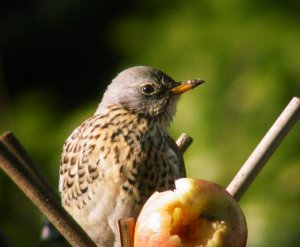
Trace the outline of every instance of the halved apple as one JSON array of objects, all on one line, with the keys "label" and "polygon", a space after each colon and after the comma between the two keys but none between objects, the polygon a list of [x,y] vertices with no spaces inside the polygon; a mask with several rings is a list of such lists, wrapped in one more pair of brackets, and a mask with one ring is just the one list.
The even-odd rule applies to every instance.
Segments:
[{"label": "halved apple", "polygon": [[209,247],[242,247],[246,245],[247,237],[247,226],[244,215],[238,204],[232,196],[221,186],[208,181],[183,178],[176,181],[176,188],[174,191],[156,192],[150,197],[144,206],[137,220],[135,231],[134,242],[134,247],[174,247],[181,246],[194,247],[198,246]]}]

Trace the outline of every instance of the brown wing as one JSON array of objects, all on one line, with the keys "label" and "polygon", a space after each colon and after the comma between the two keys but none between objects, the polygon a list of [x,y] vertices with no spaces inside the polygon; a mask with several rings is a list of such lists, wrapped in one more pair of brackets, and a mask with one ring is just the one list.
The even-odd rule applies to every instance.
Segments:
[{"label": "brown wing", "polygon": [[183,155],[179,149],[175,141],[169,136],[168,137],[168,141],[169,145],[176,155],[177,156],[178,164],[178,178],[185,177],[186,177],[186,171],[184,162]]}]

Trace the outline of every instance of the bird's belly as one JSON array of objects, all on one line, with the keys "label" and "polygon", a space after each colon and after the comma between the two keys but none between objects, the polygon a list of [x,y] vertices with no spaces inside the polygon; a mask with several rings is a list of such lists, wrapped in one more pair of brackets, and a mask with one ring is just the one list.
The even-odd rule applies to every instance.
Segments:
[{"label": "bird's belly", "polygon": [[116,224],[117,220],[132,217],[136,218],[142,206],[135,203],[134,199],[128,196],[124,199],[120,191],[121,185],[117,186],[116,185],[104,186],[102,182],[96,189],[94,188],[95,193],[89,201],[85,204],[83,208],[64,206],[67,210],[88,234],[98,246],[108,247],[115,246],[117,233],[117,226]]}]

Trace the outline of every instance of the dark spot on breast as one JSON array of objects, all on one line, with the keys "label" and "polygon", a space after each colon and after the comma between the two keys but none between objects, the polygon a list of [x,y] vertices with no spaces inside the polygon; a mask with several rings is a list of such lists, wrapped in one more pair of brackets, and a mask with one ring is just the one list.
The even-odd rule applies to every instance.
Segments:
[{"label": "dark spot on breast", "polygon": [[110,117],[110,122],[112,122],[118,118],[119,116],[123,115],[123,114],[119,112],[120,113],[115,114],[111,119]]},{"label": "dark spot on breast", "polygon": [[143,155],[142,152],[138,152],[137,154],[136,152],[136,156],[138,160],[142,160],[143,159]]},{"label": "dark spot on breast", "polygon": [[[100,126],[100,124],[96,124],[96,126],[95,124],[93,130],[98,129]],[[100,119],[100,118],[99,117],[99,119]]]},{"label": "dark spot on breast", "polygon": [[130,185],[134,185],[136,181],[135,179],[128,177],[127,181],[128,181]]},{"label": "dark spot on breast", "polygon": [[72,144],[69,142],[66,147],[66,151],[69,152],[71,152],[71,148]]},{"label": "dark spot on breast", "polygon": [[[85,173],[85,169],[80,169],[79,168],[78,173],[79,178],[80,178],[84,177]],[[80,181],[79,180],[79,182],[80,182]]]},{"label": "dark spot on breast", "polygon": [[132,170],[131,173],[132,176],[136,179],[138,175],[136,170]]},{"label": "dark spot on breast", "polygon": [[112,149],[108,146],[107,145],[106,152],[104,152],[104,159],[106,159],[109,154],[110,156],[111,150]]},{"label": "dark spot on breast", "polygon": [[123,185],[122,188],[124,191],[128,191],[129,189],[127,186]]},{"label": "dark spot on breast", "polygon": [[128,152],[127,153],[125,157],[125,160],[130,160],[131,156],[131,152],[130,151]]},{"label": "dark spot on breast", "polygon": [[116,141],[117,137],[123,133],[124,132],[120,129],[119,129],[113,133],[111,137],[112,139],[112,141]]},{"label": "dark spot on breast", "polygon": [[72,197],[73,199],[77,199],[77,195],[75,191],[73,189],[72,192]]},{"label": "dark spot on breast", "polygon": [[107,114],[101,115],[103,114],[99,114],[94,117],[98,119],[98,120],[103,119],[106,115]]},{"label": "dark spot on breast", "polygon": [[131,125],[134,121],[134,119],[130,119],[127,123],[129,125]]},{"label": "dark spot on breast", "polygon": [[89,146],[89,149],[92,150],[95,148],[95,144],[93,144]]},{"label": "dark spot on breast", "polygon": [[134,143],[134,142],[133,138],[129,137],[128,138],[127,142],[129,146],[132,146],[130,145]]},{"label": "dark spot on breast", "polygon": [[[99,172],[97,170],[94,172],[90,173],[90,178],[93,180],[97,179],[99,175]],[[91,183],[94,181],[89,182]]]},{"label": "dark spot on breast", "polygon": [[73,183],[74,183],[74,180],[72,179],[67,179],[66,184],[68,188],[72,187]]},{"label": "dark spot on breast", "polygon": [[132,165],[132,166],[135,170],[137,167],[137,161],[135,160],[133,160]]},{"label": "dark spot on breast", "polygon": [[114,159],[116,164],[119,164],[120,162],[119,158],[119,154],[117,154],[119,153],[115,154]]},{"label": "dark spot on breast", "polygon": [[127,142],[128,142],[130,138],[129,135],[124,135],[123,137],[126,143]]},{"label": "dark spot on breast", "polygon": [[71,160],[70,165],[71,163],[71,166],[75,165],[77,160],[75,157],[72,157]]},{"label": "dark spot on breast", "polygon": [[76,172],[72,172],[72,169],[69,169],[68,174],[70,178],[74,178],[76,174]]},{"label": "dark spot on breast", "polygon": [[100,127],[103,129],[109,128],[108,127],[108,125],[110,124],[106,123]]},{"label": "dark spot on breast", "polygon": [[98,134],[94,136],[94,139],[97,139],[95,140],[99,139],[100,135],[101,134]]},{"label": "dark spot on breast", "polygon": [[65,155],[63,158],[63,163],[68,163],[69,161],[69,157]]},{"label": "dark spot on breast", "polygon": [[77,132],[76,134],[71,135],[71,139],[73,140],[77,138],[78,136]]},{"label": "dark spot on breast", "polygon": [[117,145],[116,144],[113,148],[113,152],[115,153],[119,153],[119,149]]},{"label": "dark spot on breast", "polygon": [[103,141],[107,141],[109,139],[108,134],[109,133],[106,133],[103,139]]},{"label": "dark spot on breast", "polygon": [[88,167],[88,171],[91,173],[97,170],[97,166],[95,165],[89,165]]},{"label": "dark spot on breast", "polygon": [[76,145],[75,153],[76,152],[80,152],[81,150],[81,145],[77,144],[79,145]]},{"label": "dark spot on breast", "polygon": [[131,195],[133,193],[132,189],[128,188],[127,186],[123,185],[122,188],[127,194]]},{"label": "dark spot on breast", "polygon": [[80,186],[80,189],[82,193],[83,193],[87,192],[88,188],[88,186],[86,185],[84,186]]}]

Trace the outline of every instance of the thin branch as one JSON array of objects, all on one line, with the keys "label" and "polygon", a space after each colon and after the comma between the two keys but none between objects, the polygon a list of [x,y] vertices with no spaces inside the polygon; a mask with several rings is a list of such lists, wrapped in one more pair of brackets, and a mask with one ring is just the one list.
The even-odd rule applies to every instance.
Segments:
[{"label": "thin branch", "polygon": [[30,157],[27,154],[25,155],[21,153],[26,150],[23,149],[19,152],[13,150],[19,154],[16,155],[11,152],[11,148],[6,144],[7,142],[3,140],[7,134],[7,132],[4,136],[0,136],[0,166],[4,171],[14,182],[53,224],[70,243],[73,246],[79,247],[84,246],[96,246],[93,242],[76,222],[64,209],[60,204],[59,200],[55,193],[51,192],[51,188],[46,189],[43,183],[32,174],[32,170],[27,168],[32,166],[28,164],[22,164],[28,159],[24,156]]},{"label": "thin branch", "polygon": [[299,119],[300,115],[300,98],[294,97],[287,106],[264,137],[253,152],[237,174],[227,188],[227,191],[238,201],[239,201],[260,171],[287,134]]},{"label": "thin branch", "polygon": [[27,153],[24,148],[12,132],[9,131],[4,133],[0,136],[0,141],[2,141],[10,151],[13,155],[17,157],[24,167],[26,169],[31,173],[31,175],[35,177],[45,188],[51,194],[55,194],[51,188],[51,187],[50,183],[48,179],[44,174],[39,167],[37,167]]},{"label": "thin branch", "polygon": [[118,227],[119,239],[121,247],[133,247],[134,243],[134,232],[135,222],[134,218],[127,218],[129,219],[124,219],[118,220],[117,225]]},{"label": "thin branch", "polygon": [[189,147],[192,144],[193,140],[193,139],[185,133],[182,133],[178,139],[177,138],[176,143],[179,149],[182,153],[183,155],[185,152]]}]

